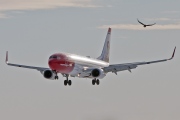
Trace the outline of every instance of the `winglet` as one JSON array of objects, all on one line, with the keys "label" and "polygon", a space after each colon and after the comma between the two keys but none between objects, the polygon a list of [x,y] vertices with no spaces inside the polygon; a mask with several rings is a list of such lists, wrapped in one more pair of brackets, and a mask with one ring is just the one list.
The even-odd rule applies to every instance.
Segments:
[{"label": "winglet", "polygon": [[167,60],[169,60],[173,59],[175,54],[176,48],[175,46],[174,51],[171,58],[169,59]]},{"label": "winglet", "polygon": [[7,65],[8,63],[8,51],[6,51],[6,60],[5,61]]}]

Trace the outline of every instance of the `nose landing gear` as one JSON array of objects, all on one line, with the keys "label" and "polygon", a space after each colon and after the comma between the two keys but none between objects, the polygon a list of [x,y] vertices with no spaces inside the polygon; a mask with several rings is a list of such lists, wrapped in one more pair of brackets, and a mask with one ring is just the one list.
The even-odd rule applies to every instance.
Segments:
[{"label": "nose landing gear", "polygon": [[57,71],[54,70],[55,75],[54,79],[56,80],[60,79],[59,78],[57,74]]},{"label": "nose landing gear", "polygon": [[56,74],[55,79],[56,80],[58,80],[58,76]]}]

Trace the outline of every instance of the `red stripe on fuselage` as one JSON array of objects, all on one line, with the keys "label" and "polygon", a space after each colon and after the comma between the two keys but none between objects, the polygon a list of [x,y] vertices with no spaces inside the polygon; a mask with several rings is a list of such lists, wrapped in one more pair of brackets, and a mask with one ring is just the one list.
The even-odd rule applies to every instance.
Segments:
[{"label": "red stripe on fuselage", "polygon": [[71,72],[74,68],[75,63],[74,62],[74,61],[68,59],[68,58],[65,54],[60,53],[56,54],[51,55],[51,58],[50,56],[48,63],[50,68],[55,71],[59,73],[62,73],[67,74]]}]

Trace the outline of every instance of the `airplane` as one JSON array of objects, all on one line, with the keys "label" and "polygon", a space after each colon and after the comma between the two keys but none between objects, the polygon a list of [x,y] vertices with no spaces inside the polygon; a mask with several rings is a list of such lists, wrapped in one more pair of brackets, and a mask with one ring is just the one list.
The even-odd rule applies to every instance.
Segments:
[{"label": "airplane", "polygon": [[17,64],[9,63],[8,60],[8,50],[6,53],[6,59],[5,61],[7,65],[11,66],[24,68],[33,69],[40,71],[44,78],[51,80],[58,80],[58,73],[62,74],[63,77],[66,77],[66,80],[64,80],[64,85],[67,86],[67,85],[71,86],[72,82],[69,78],[70,77],[88,78],[92,79],[92,85],[97,85],[101,84],[99,79],[101,79],[105,77],[107,73],[111,72],[116,74],[117,76],[117,72],[122,71],[128,70],[129,72],[137,67],[141,65],[163,62],[173,59],[175,53],[176,47],[175,47],[171,58],[167,59],[158,60],[146,62],[138,62],[119,64],[109,64],[110,43],[111,33],[111,28],[109,28],[107,34],[101,55],[97,58],[96,59],[88,57],[67,53],[57,53],[53,54],[49,57],[48,62],[49,68],[41,67],[30,66]]},{"label": "airplane", "polygon": [[149,24],[145,24],[141,22],[137,19],[137,21],[145,27],[150,26],[152,26],[156,24],[157,23]]}]

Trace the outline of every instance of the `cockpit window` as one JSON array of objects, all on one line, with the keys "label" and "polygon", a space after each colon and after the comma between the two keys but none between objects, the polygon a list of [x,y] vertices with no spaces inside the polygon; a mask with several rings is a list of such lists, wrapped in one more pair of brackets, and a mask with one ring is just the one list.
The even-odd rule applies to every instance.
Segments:
[{"label": "cockpit window", "polygon": [[49,59],[60,59],[60,57],[58,56],[53,55],[52,57],[51,55]]},{"label": "cockpit window", "polygon": [[57,56],[50,56],[50,60],[51,58],[56,59],[57,59]]}]

